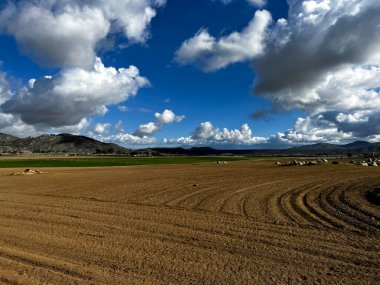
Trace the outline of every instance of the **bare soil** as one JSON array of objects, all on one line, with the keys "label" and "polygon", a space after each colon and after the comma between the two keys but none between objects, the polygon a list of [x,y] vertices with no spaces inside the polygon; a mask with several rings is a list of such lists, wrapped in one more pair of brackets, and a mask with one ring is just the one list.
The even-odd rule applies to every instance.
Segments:
[{"label": "bare soil", "polygon": [[380,185],[380,168],[342,165],[335,166],[279,167],[267,160],[234,162],[226,164],[168,165],[98,168],[60,168],[40,169],[47,174],[39,175],[11,176],[8,174],[25,169],[0,169],[0,284],[380,284],[380,207],[367,201],[366,192]]}]

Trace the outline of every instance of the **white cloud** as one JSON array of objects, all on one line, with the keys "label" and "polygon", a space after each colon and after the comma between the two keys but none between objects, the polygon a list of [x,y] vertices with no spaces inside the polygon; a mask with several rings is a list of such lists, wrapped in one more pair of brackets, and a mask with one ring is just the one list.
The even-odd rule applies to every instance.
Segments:
[{"label": "white cloud", "polygon": [[[14,36],[22,51],[40,64],[62,68],[56,75],[30,80],[28,85],[16,92],[4,91],[4,84],[0,83],[0,100],[2,121],[8,126],[4,131],[20,133],[22,129],[29,130],[24,132],[37,134],[43,130],[76,132],[84,128],[89,117],[96,115],[103,115],[108,111],[107,106],[125,101],[129,96],[135,96],[139,88],[149,85],[148,79],[139,75],[139,70],[133,66],[116,70],[112,67],[105,67],[96,54],[97,47],[104,41],[113,34],[121,32],[128,39],[129,43],[142,43],[149,38],[149,26],[151,21],[156,14],[156,9],[164,5],[167,0],[96,0],[92,1],[84,0],[77,1],[71,0],[27,0],[5,2],[0,11],[0,33],[4,33]],[[0,74],[0,81],[5,78]]]},{"label": "white cloud", "polygon": [[157,132],[157,131],[161,128],[154,123],[156,122],[148,122],[150,123],[142,124],[134,131],[133,135],[139,137],[150,136]]},{"label": "white cloud", "polygon": [[120,133],[114,135],[103,137],[102,138],[103,141],[112,142],[124,145],[151,145],[157,143],[157,139],[146,136],[141,137],[130,134],[124,133]]},{"label": "white cloud", "polygon": [[[319,128],[312,128],[317,135],[310,140],[321,140],[336,141],[342,138],[342,134],[351,134],[353,138],[366,138],[380,133],[380,112],[377,107],[380,103],[380,37],[380,2],[371,0],[358,1],[346,0],[307,0],[302,1],[290,0],[289,5],[289,16],[287,20],[280,18],[266,39],[266,52],[261,56],[253,60],[253,66],[257,75],[254,91],[255,95],[266,97],[272,101],[274,110],[285,110],[298,109],[303,111],[315,122],[320,115],[334,127],[324,129],[324,134]],[[299,132],[295,130],[286,135],[297,140]],[[335,130],[336,140],[331,139]]]},{"label": "white cloud", "polygon": [[[181,122],[186,116],[177,116],[173,111],[169,110],[165,110],[161,113],[155,113],[156,120],[145,124],[141,124],[133,133],[125,133],[121,126],[122,122],[120,121],[115,124],[115,129],[120,132],[115,134],[104,136],[102,132],[98,132],[94,137],[103,141],[118,143],[124,145],[150,145],[157,144],[155,145],[166,144],[163,140],[158,140],[152,136],[163,128],[165,124],[177,123]],[[90,135],[94,135],[92,132]]]},{"label": "white cloud", "polygon": [[15,115],[19,115],[23,122],[32,125],[59,127],[78,124],[85,117],[96,115],[104,115],[107,111],[107,105],[116,104],[124,101],[131,96],[135,95],[141,87],[147,86],[149,83],[147,79],[139,75],[139,71],[136,67],[132,66],[128,68],[121,68],[117,70],[112,67],[105,67],[98,57],[92,70],[88,71],[80,68],[68,69],[64,69],[62,72],[55,76],[44,77],[39,79],[30,81],[30,86],[24,88],[4,102],[1,106],[3,112]]},{"label": "white cloud", "polygon": [[118,109],[122,112],[130,112],[131,111],[131,107],[130,109],[129,107],[124,105],[120,105],[119,107],[118,105]]},{"label": "white cloud", "polygon": [[177,116],[173,111],[165,109],[162,113],[155,113],[155,115],[156,121],[140,125],[133,133],[132,135],[135,136],[142,138],[146,136],[149,137],[156,133],[157,132],[162,129],[165,124],[176,123],[178,123],[182,121],[185,117],[186,116]]},{"label": "white cloud", "polygon": [[[20,46],[23,53],[28,55],[38,62],[50,66],[63,66],[89,68],[95,60],[95,46],[97,42],[108,34],[110,28],[110,24],[104,17],[102,11],[96,8],[85,7],[81,8],[73,6],[65,6],[62,11],[55,13],[43,7],[35,5],[20,5],[20,8],[14,8],[13,13],[9,13],[9,18],[5,19],[2,17],[5,23],[7,32],[13,35]],[[4,14],[4,10],[0,17]]]},{"label": "white cloud", "polygon": [[264,49],[264,40],[268,26],[271,21],[271,14],[264,10],[262,11],[257,11],[248,26],[241,32],[234,32],[227,36],[217,39],[209,34],[206,29],[202,29],[193,37],[183,42],[181,46],[176,53],[175,60],[181,64],[191,64],[196,66],[204,71],[213,71],[225,67],[230,64],[249,60],[261,54]]},{"label": "white cloud", "polygon": [[164,113],[155,113],[156,122],[156,125],[161,126],[165,124],[173,123],[174,122],[178,123],[182,121],[185,117],[186,116],[180,115],[182,116],[178,116],[172,111],[167,109],[162,112]]},{"label": "white cloud", "polygon": [[98,0],[92,1],[82,0],[78,1],[70,0],[34,0],[28,1],[22,0],[20,1],[10,1],[0,12],[0,31],[13,35],[24,53],[30,56],[39,63],[50,66],[91,68],[95,58],[95,50],[98,43],[111,33],[122,31],[131,42],[144,43],[149,36],[148,28],[151,21],[156,15],[156,8],[165,5],[166,0]]},{"label": "white cloud", "polygon": [[94,128],[93,131],[94,132],[98,134],[103,134],[107,132],[111,125],[110,123],[97,123]]},{"label": "white cloud", "polygon": [[152,20],[156,15],[155,7],[160,7],[166,4],[166,0],[102,0],[98,1],[101,8],[104,12],[106,17],[111,21],[115,21],[116,27],[123,30],[126,36],[133,41],[140,42],[145,42],[149,35],[147,28]]},{"label": "white cloud", "polygon": [[235,145],[250,145],[266,143],[268,139],[261,137],[252,137],[252,131],[248,125],[249,124],[243,124],[240,129],[230,130],[226,128],[221,130],[213,126],[211,122],[203,122],[197,127],[192,136],[186,137],[182,137],[178,139],[169,141],[172,143],[186,144],[193,145],[212,145],[216,144]]},{"label": "white cloud", "polygon": [[119,121],[115,123],[114,128],[116,130],[120,132],[124,132],[123,126],[122,125],[123,123],[120,119]]},{"label": "white cloud", "polygon": [[298,118],[291,129],[284,132],[279,132],[269,138],[268,143],[274,145],[296,145],[300,144],[321,143],[319,142],[328,143],[339,143],[343,141],[350,141],[354,139],[352,133],[347,133],[339,130],[337,125],[333,123],[328,121],[321,115],[313,118],[312,117]]}]

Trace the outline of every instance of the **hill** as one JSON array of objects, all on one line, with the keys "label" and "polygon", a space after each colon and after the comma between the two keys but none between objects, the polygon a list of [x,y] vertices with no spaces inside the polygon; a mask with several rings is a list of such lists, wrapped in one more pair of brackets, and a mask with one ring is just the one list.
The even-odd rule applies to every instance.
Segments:
[{"label": "hill", "polygon": [[80,154],[129,154],[130,150],[122,147],[116,144],[108,143],[104,143],[85,136],[78,136],[69,134],[47,135],[43,135],[35,137],[20,138],[4,134],[0,134],[0,153],[57,153]]}]

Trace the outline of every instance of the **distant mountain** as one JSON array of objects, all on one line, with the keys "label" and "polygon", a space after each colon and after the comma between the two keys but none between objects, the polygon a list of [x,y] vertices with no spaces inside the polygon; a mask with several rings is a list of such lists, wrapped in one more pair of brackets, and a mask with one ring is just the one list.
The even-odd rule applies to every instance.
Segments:
[{"label": "distant mountain", "polygon": [[79,154],[117,154],[133,156],[149,156],[172,155],[205,156],[228,155],[270,156],[343,156],[366,154],[380,154],[380,143],[371,143],[364,141],[358,141],[343,145],[338,145],[325,143],[321,143],[306,145],[285,149],[215,149],[207,146],[187,148],[178,147],[176,148],[150,148],[135,150],[131,150],[112,143],[104,143],[85,136],[79,136],[68,134],[48,135],[44,135],[36,137],[20,138],[13,136],[0,133],[0,153],[56,153]]},{"label": "distant mountain", "polygon": [[83,136],[78,136],[69,134],[45,135],[34,137],[20,138],[4,134],[0,134],[0,153],[57,153],[80,154],[129,154],[131,151],[116,144],[99,142],[99,141]]},{"label": "distant mountain", "polygon": [[373,153],[380,154],[380,143],[371,143],[363,141],[357,141],[349,144],[340,145],[325,143],[319,143],[308,145],[298,146],[286,149],[215,149],[208,147],[193,147],[189,149],[181,148],[153,148],[153,150],[158,153],[172,155],[240,155],[263,156],[320,156],[327,155],[331,156],[338,155],[342,155],[346,156],[348,155],[371,154]]},{"label": "distant mountain", "polygon": [[347,148],[357,149],[358,148],[367,148],[372,147],[377,145],[377,143],[371,143],[364,141],[355,141],[355,142],[344,145],[342,145],[342,147]]},{"label": "distant mountain", "polygon": [[298,151],[302,151],[327,150],[333,150],[340,149],[341,147],[341,146],[333,144],[325,143],[318,143],[316,144],[300,146],[295,147],[291,148],[291,150]]},{"label": "distant mountain", "polygon": [[153,148],[151,149],[157,153],[172,155],[200,155],[198,156],[207,155],[216,155],[220,154],[220,151],[212,148],[210,147],[193,147],[189,149],[181,148],[182,147],[178,147],[176,148]]}]

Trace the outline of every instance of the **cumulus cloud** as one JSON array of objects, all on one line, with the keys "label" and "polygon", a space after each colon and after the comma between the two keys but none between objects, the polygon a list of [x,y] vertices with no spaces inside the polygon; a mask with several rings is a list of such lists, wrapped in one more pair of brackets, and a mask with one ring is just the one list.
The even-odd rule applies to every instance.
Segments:
[{"label": "cumulus cloud", "polygon": [[112,135],[103,137],[102,138],[103,141],[112,142],[124,145],[150,145],[154,144],[158,142],[156,138],[154,138],[147,136],[140,137],[132,134],[124,133],[120,133]]},{"label": "cumulus cloud", "polygon": [[156,15],[156,8],[163,6],[167,1],[165,0],[99,0],[98,4],[103,11],[107,19],[111,21],[115,21],[116,28],[122,29],[127,37],[133,41],[140,42],[144,42],[149,36],[147,29],[152,20]]},{"label": "cumulus cloud", "polygon": [[149,137],[156,133],[158,131],[162,129],[165,124],[176,123],[178,123],[182,121],[185,117],[186,116],[177,116],[173,111],[165,109],[162,113],[155,113],[155,117],[156,119],[155,121],[140,125],[133,133],[132,135],[135,136],[142,138],[145,137]]},{"label": "cumulus cloud", "polygon": [[[380,102],[380,27],[380,2],[372,0],[357,1],[347,0],[288,0],[289,10],[288,19],[279,19],[272,27],[268,27],[270,15],[266,16],[257,41],[250,41],[250,44],[256,43],[259,51],[242,40],[251,37],[245,36],[250,29],[246,28],[242,33],[235,33],[217,40],[204,29],[200,30],[194,37],[184,42],[176,55],[177,61],[183,64],[193,64],[205,71],[213,71],[234,62],[252,59],[254,69],[257,77],[254,86],[254,94],[267,98],[272,102],[272,112],[282,112],[297,109],[305,113],[306,117],[298,119],[292,129],[277,135],[289,142],[298,143],[304,141],[314,142],[319,141],[337,142],[342,139],[354,139],[373,138],[380,133],[380,112],[377,107]],[[268,118],[269,110],[258,110],[252,114],[252,119]],[[233,48],[232,41],[240,47]],[[222,1],[226,4],[232,1]],[[253,20],[248,27],[252,26]]]},{"label": "cumulus cloud", "polygon": [[78,1],[70,0],[52,0],[46,1],[40,0],[22,1],[9,1],[0,12],[0,31],[14,36],[22,51],[31,57],[39,63],[50,66],[60,67],[64,66],[69,67],[91,68],[96,56],[96,45],[110,34],[122,31],[126,38],[133,42],[144,43],[149,36],[148,26],[156,14],[156,8],[164,5],[167,0],[97,0],[93,1],[83,0]]},{"label": "cumulus cloud", "polygon": [[213,71],[225,67],[230,64],[249,60],[261,54],[264,49],[264,40],[268,26],[271,21],[271,14],[264,10],[262,11],[257,11],[249,24],[240,32],[234,32],[227,36],[217,39],[209,34],[206,29],[199,30],[195,36],[185,41],[177,51],[174,60],[180,64],[191,64],[205,71]]},{"label": "cumulus cloud", "polygon": [[177,123],[181,122],[186,116],[177,116],[173,111],[169,110],[165,110],[161,113],[155,113],[156,120],[145,124],[141,124],[133,133],[125,133],[121,125],[123,123],[120,121],[115,124],[115,129],[119,132],[106,136],[102,133],[98,132],[94,136],[95,138],[103,141],[112,142],[124,145],[159,145],[166,144],[166,140],[158,140],[152,136],[163,128],[165,124]]},{"label": "cumulus cloud", "polygon": [[88,117],[95,115],[103,115],[108,111],[107,106],[125,101],[129,96],[135,96],[139,88],[149,85],[148,80],[139,75],[139,70],[134,66],[118,69],[104,66],[100,59],[96,57],[97,48],[116,33],[121,34],[131,43],[144,43],[149,37],[149,24],[156,14],[156,9],[165,5],[166,0],[82,0],[78,1],[70,0],[22,0],[18,1],[10,0],[2,5],[0,9],[0,33],[8,34],[14,37],[22,52],[29,56],[38,63],[43,65],[57,67],[61,69],[56,75],[30,80],[28,85],[13,93],[4,89],[5,84],[1,83],[0,92],[1,96],[0,100],[2,121],[10,127],[4,131],[12,132],[11,123],[16,133],[23,129],[27,129],[29,133],[37,134],[43,130],[55,131],[66,130],[74,133],[88,126]]},{"label": "cumulus cloud", "polygon": [[[14,114],[4,113],[0,107],[0,132],[17,136],[21,137],[32,136],[40,135],[47,132],[66,133],[78,134],[89,126],[90,122],[87,118],[82,118],[78,123],[66,126],[52,127],[45,126],[40,124],[38,125],[31,125],[26,123],[22,121],[19,114]],[[6,79],[6,74],[1,72],[0,73],[0,105],[9,101],[13,99],[14,94],[11,92],[8,81]]]},{"label": "cumulus cloud", "polygon": [[200,145],[212,145],[216,144],[233,145],[251,145],[265,143],[267,142],[267,139],[262,137],[252,137],[252,131],[248,125],[249,124],[243,124],[240,129],[230,130],[226,128],[222,129],[222,130],[218,128],[213,126],[212,122],[203,122],[197,127],[192,136],[186,137],[182,137],[174,141],[179,144]]},{"label": "cumulus cloud", "polygon": [[94,128],[93,131],[94,132],[98,134],[102,134],[106,133],[111,126],[111,124],[109,123],[97,123]]},{"label": "cumulus cloud", "polygon": [[[13,6],[12,11],[3,11],[0,15],[0,23],[6,26],[6,31],[14,36],[20,47],[23,53],[28,55],[38,62],[50,66],[76,66],[88,68],[93,63],[95,56],[95,46],[97,42],[108,34],[110,28],[110,24],[105,18],[101,10],[95,8],[85,7],[81,8],[73,6],[66,6],[60,11],[55,13],[43,7],[36,5],[28,5],[24,4],[19,7]],[[5,19],[4,14],[10,17]]]},{"label": "cumulus cloud", "polygon": [[339,130],[337,125],[327,120],[321,115],[313,118],[309,116],[305,118],[298,118],[294,124],[292,128],[284,132],[279,132],[269,138],[268,143],[272,145],[294,145],[316,143],[322,142],[325,143],[338,143],[346,141],[351,141],[353,138],[353,134],[349,132],[346,132]]},{"label": "cumulus cloud", "polygon": [[128,97],[136,95],[137,91],[142,87],[147,86],[149,83],[147,79],[139,75],[139,71],[134,65],[127,68],[121,68],[117,70],[112,67],[105,67],[98,57],[92,70],[88,71],[80,68],[66,69],[54,76],[48,76],[35,80],[30,80],[29,86],[24,88],[4,102],[0,106],[4,113],[15,115],[19,115],[23,122],[32,125],[38,125],[54,127],[60,127],[78,124],[85,117],[96,115],[104,115],[107,111],[107,105],[116,104],[125,101]]},{"label": "cumulus cloud", "polygon": [[[278,20],[266,39],[266,52],[253,60],[253,66],[257,75],[253,94],[268,98],[273,102],[274,110],[288,110],[296,108],[306,113],[308,117],[303,122],[313,121],[308,125],[317,135],[311,139],[306,131],[306,136],[313,142],[317,137],[322,141],[327,140],[332,141],[331,136],[336,135],[336,141],[342,138],[342,134],[351,135],[355,138],[364,138],[379,134],[380,112],[377,107],[380,102],[380,52],[378,48],[380,44],[380,2],[370,0],[361,1],[343,0],[307,0],[302,1],[290,0],[289,5],[289,15],[287,20],[283,19]],[[285,136],[298,140],[297,134],[304,133],[295,128]],[[320,126],[321,117],[333,127]],[[301,122],[296,122],[296,126]]]}]

